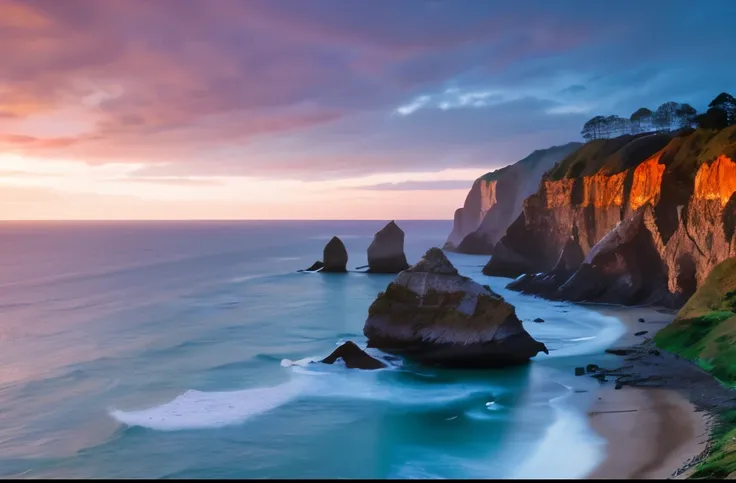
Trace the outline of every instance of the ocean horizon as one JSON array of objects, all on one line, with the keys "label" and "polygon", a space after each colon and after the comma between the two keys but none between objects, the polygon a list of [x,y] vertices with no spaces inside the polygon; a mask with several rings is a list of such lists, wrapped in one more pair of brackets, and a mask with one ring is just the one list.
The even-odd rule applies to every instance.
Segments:
[{"label": "ocean horizon", "polygon": [[[407,363],[377,372],[314,364],[348,339],[365,348],[362,330],[369,305],[394,277],[389,275],[297,273],[322,257],[322,249],[332,236],[341,237],[349,253],[348,270],[367,264],[366,250],[374,235],[389,220],[231,220],[183,221],[0,221],[0,466],[0,476],[31,478],[484,478],[583,477],[604,458],[603,441],[587,424],[586,410],[599,384],[591,378],[575,378],[574,367],[613,360],[603,352],[626,331],[618,320],[586,307],[529,297],[504,289],[509,280],[480,274],[488,257],[447,253],[459,272],[491,287],[513,304],[527,331],[550,349],[524,366],[498,370],[455,371],[420,367]],[[451,220],[395,220],[406,233],[405,252],[411,265],[430,247],[441,247],[452,227]]]}]

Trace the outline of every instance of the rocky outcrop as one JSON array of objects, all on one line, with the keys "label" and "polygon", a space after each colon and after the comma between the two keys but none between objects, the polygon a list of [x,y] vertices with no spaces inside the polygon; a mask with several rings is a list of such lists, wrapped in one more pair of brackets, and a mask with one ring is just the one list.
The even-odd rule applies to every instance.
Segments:
[{"label": "rocky outcrop", "polygon": [[324,265],[322,261],[315,261],[315,263],[308,268],[307,269],[297,270],[300,272],[314,272],[319,271],[323,269]]},{"label": "rocky outcrop", "polygon": [[343,243],[339,238],[335,236],[327,243],[323,250],[323,261],[317,261],[306,270],[299,270],[299,272],[313,272],[317,271],[321,273],[331,272],[334,273],[342,273],[347,272],[347,266],[348,256],[347,251]]},{"label": "rocky outcrop", "polygon": [[[537,192],[525,200],[522,212],[496,246],[489,262],[483,270],[486,275],[514,277],[530,274],[510,284],[509,288],[552,298],[634,304],[651,302],[680,306],[695,290],[715,264],[734,254],[734,227],[736,223],[736,165],[733,161],[736,150],[736,127],[721,131],[697,130],[679,135],[654,134],[593,141],[564,160],[544,178]],[[560,254],[572,238],[586,257],[569,277],[555,267]]]},{"label": "rocky outcrop", "polygon": [[549,273],[530,274],[526,274],[509,284],[507,288],[524,293],[529,293],[539,295],[548,298],[556,298],[557,289],[567,281],[576,271],[584,261],[585,257],[576,238],[572,237],[566,243],[554,268]]},{"label": "rocky outcrop", "polygon": [[467,196],[463,207],[456,210],[452,231],[445,246],[460,253],[478,254],[490,254],[495,244],[521,210],[523,200],[536,190],[543,173],[547,171],[566,156],[582,145],[578,143],[569,143],[565,145],[537,151],[514,164],[487,174],[476,180]]},{"label": "rocky outcrop", "polygon": [[367,250],[367,255],[370,273],[398,273],[403,270],[409,268],[404,251],[404,233],[393,220],[383,228],[377,232]]},{"label": "rocky outcrop", "polygon": [[339,273],[347,271],[348,253],[343,243],[339,238],[335,236],[327,243],[323,251],[323,262],[324,266],[321,272],[323,273],[328,272]]},{"label": "rocky outcrop", "polygon": [[425,364],[453,367],[495,367],[526,362],[540,351],[547,353],[546,346],[534,339],[525,331],[512,306],[487,286],[483,286],[466,277],[461,276],[439,248],[431,248],[417,264],[399,274],[376,299],[370,307],[363,334],[368,338],[368,347],[374,347],[386,352],[405,356]]},{"label": "rocky outcrop", "polygon": [[334,364],[338,359],[342,359],[346,367],[359,369],[370,370],[378,369],[388,367],[384,363],[370,356],[351,341],[347,341],[336,349],[336,350],[320,362],[327,364]]}]

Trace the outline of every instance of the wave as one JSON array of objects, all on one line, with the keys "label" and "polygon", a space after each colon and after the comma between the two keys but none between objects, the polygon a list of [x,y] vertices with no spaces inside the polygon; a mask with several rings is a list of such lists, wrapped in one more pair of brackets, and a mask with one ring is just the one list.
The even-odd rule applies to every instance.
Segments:
[{"label": "wave", "polygon": [[460,383],[417,386],[396,383],[386,384],[378,379],[387,371],[397,370],[392,368],[374,371],[349,370],[339,365],[310,365],[318,357],[309,357],[297,361],[283,360],[281,365],[291,369],[291,380],[273,387],[257,388],[225,392],[205,392],[189,390],[167,403],[148,409],[133,411],[110,410],[110,415],[123,424],[164,431],[215,428],[241,423],[290,403],[301,397],[359,399],[377,401],[403,406],[427,406],[444,405],[482,395],[490,396],[489,384],[473,383]]},{"label": "wave", "polygon": [[569,393],[550,400],[550,405],[555,409],[556,415],[555,421],[547,430],[545,435],[540,444],[511,477],[515,479],[563,478],[581,478],[598,465],[604,456],[601,446],[606,443],[588,428],[584,414],[566,407],[563,403],[573,393]]}]

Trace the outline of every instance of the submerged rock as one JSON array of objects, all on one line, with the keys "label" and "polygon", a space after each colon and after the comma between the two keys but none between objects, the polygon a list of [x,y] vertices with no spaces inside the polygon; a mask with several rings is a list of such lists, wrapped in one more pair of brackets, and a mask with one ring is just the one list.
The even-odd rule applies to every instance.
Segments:
[{"label": "submerged rock", "polygon": [[338,359],[342,359],[348,368],[371,370],[387,367],[384,363],[374,358],[359,348],[356,344],[351,341],[347,341],[336,349],[336,350],[320,362],[327,364],[334,364]]},{"label": "submerged rock", "polygon": [[524,329],[516,315],[514,307],[489,288],[461,275],[439,248],[431,248],[417,264],[399,274],[376,299],[370,307],[364,330],[368,345],[389,353],[400,354],[425,364],[453,367],[496,367],[527,362],[539,352],[549,353],[545,346],[531,337]]},{"label": "submerged rock", "polygon": [[323,251],[324,269],[323,267],[322,272],[346,272],[347,268],[348,256],[347,251],[343,243],[339,238],[335,236],[328,242]]},{"label": "submerged rock", "polygon": [[321,270],[324,266],[324,264],[320,261],[316,261],[313,265],[306,269],[300,270],[298,271],[301,272],[312,272]]},{"label": "submerged rock", "polygon": [[386,226],[376,233],[373,240],[367,250],[367,255],[370,273],[398,273],[405,269],[409,268],[404,251],[404,233],[393,220],[386,225]]}]

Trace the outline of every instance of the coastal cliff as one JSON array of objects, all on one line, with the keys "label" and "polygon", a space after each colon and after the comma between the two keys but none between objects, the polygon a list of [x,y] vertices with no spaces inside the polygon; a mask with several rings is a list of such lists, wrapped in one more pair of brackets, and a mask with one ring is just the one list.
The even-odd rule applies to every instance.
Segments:
[{"label": "coastal cliff", "polygon": [[[629,135],[592,141],[566,158],[543,178],[538,190],[524,201],[521,213],[495,247],[492,258],[482,271],[487,275],[515,277],[527,274],[510,284],[509,288],[554,299],[632,304],[651,303],[680,306],[691,296],[716,264],[734,254],[734,229],[736,222],[736,126],[721,130],[689,130],[674,134]],[[564,248],[571,244],[586,257],[578,268],[569,267],[568,273],[554,272]]]},{"label": "coastal cliff", "polygon": [[568,155],[583,145],[573,142],[563,145],[535,151],[525,158],[513,164],[486,174],[475,181],[465,200],[464,206],[455,211],[453,228],[447,240],[445,248],[463,253],[482,254],[489,254],[495,244],[505,232],[507,228],[521,210],[523,200],[535,191],[543,174]]}]

